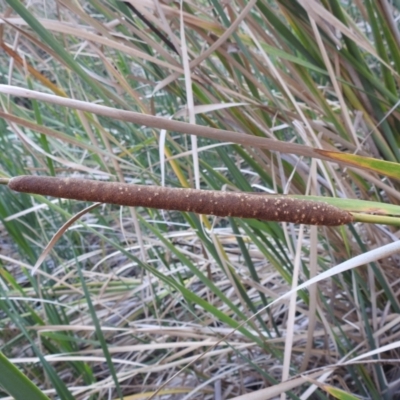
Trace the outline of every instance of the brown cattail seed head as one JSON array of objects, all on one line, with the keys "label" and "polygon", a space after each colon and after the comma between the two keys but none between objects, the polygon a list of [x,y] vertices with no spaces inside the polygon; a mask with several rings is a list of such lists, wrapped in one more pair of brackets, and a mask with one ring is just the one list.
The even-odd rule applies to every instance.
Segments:
[{"label": "brown cattail seed head", "polygon": [[146,186],[72,178],[62,178],[31,176],[20,176],[11,179],[8,184],[11,189],[20,192],[30,193],[77,200],[107,203],[125,206],[140,206],[152,208],[198,213],[224,217],[228,216],[244,218],[253,218],[270,221],[291,222],[300,224],[336,226],[353,222],[353,216],[348,212],[323,202],[295,199],[282,196],[265,196],[257,194],[189,189],[168,188],[155,186]]}]

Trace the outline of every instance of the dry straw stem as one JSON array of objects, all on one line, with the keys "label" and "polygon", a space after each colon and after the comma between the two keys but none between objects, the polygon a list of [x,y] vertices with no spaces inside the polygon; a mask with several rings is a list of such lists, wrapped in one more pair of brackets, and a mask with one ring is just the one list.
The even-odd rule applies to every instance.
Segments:
[{"label": "dry straw stem", "polygon": [[[235,143],[285,153],[295,154],[299,156],[311,157],[323,160],[332,161],[332,156],[336,155],[334,161],[352,167],[361,168],[353,162],[347,162],[343,157],[339,157],[340,152],[330,151],[328,157],[326,151],[295,143],[276,141],[278,140],[255,136],[245,133],[239,133],[234,131],[224,130],[172,120],[166,118],[143,114],[130,111],[117,109],[97,104],[62,97],[18,87],[9,85],[0,84],[0,93],[29,98],[79,110],[89,112],[123,121],[129,122],[144,126],[178,132],[216,140]],[[369,169],[365,162],[362,168]]]},{"label": "dry straw stem", "polygon": [[84,201],[89,201],[114,204],[124,206],[140,206],[159,209],[172,210],[225,217],[254,218],[262,220],[285,222],[314,225],[335,226],[346,224],[353,221],[353,214],[323,202],[295,199],[282,196],[265,196],[257,194],[174,188],[125,184],[114,182],[103,182],[85,179],[32,176],[19,176],[11,179],[8,183],[8,187],[16,191]]}]

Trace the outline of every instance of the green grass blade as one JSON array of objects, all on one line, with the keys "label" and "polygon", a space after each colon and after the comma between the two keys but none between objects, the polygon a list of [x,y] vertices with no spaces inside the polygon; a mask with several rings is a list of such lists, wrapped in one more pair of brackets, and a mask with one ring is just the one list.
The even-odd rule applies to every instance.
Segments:
[{"label": "green grass blade", "polygon": [[87,286],[79,264],[79,262],[77,262],[78,273],[85,296],[91,317],[96,330],[96,335],[101,347],[109,369],[111,375],[115,385],[116,390],[120,399],[123,400],[123,394],[119,382],[118,378],[107,343],[104,337],[98,317],[97,317],[95,308],[94,308],[90,293]]},{"label": "green grass blade", "polygon": [[49,398],[12,363],[6,358],[2,352],[0,352],[0,386],[7,392],[17,400],[24,400],[28,399],[33,400],[49,400]]}]

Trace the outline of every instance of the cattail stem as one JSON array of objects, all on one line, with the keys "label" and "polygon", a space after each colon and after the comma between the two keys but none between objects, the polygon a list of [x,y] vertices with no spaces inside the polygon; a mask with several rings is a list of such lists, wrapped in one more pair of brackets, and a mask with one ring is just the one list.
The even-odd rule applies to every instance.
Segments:
[{"label": "cattail stem", "polygon": [[184,189],[137,185],[72,178],[63,178],[32,176],[19,176],[11,179],[8,183],[8,187],[16,191],[84,201],[89,201],[114,204],[124,206],[137,206],[212,215],[224,217],[228,216],[244,218],[254,218],[264,220],[314,225],[337,226],[353,222],[353,214],[323,202],[295,199],[282,196],[266,196],[257,194],[189,189]]}]

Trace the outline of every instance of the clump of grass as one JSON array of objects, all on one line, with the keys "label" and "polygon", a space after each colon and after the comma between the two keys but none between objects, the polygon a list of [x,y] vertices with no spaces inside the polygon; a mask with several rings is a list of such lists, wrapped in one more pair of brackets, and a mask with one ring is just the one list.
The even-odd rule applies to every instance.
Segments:
[{"label": "clump of grass", "polygon": [[[338,207],[352,213],[357,201],[357,212],[397,215],[400,198],[396,176],[400,154],[398,149],[400,45],[396,23],[400,11],[394,2],[282,1],[183,3],[136,2],[133,9],[120,1],[61,2],[25,4],[16,0],[0,0],[1,18],[0,44],[5,53],[0,59],[0,127],[1,175],[6,178],[18,175],[73,177],[118,181],[112,185],[157,187],[158,193],[183,187],[194,195],[193,203],[201,199],[199,188],[230,194],[260,192],[297,196],[313,195],[340,202]],[[271,397],[283,392],[294,398],[314,395],[324,399],[326,386],[315,386],[313,378],[361,396],[379,400],[396,390],[396,353],[399,278],[394,249],[384,247],[399,235],[393,227],[355,223],[332,229],[283,223],[228,217],[230,210],[210,218],[192,213],[164,212],[151,208],[118,208],[104,205],[85,209],[86,203],[44,197],[48,192],[32,196],[18,195],[1,187],[0,211],[2,239],[0,282],[1,351],[46,395],[63,399],[133,395],[154,398],[159,395],[188,399]],[[321,270],[330,278],[271,306],[273,300],[306,282],[315,283]],[[370,220],[381,224],[390,220],[371,215]],[[35,276],[30,275],[39,259],[42,263]],[[14,396],[13,384],[3,387]],[[28,385],[19,384],[33,398]],[[12,372],[5,360],[0,367]],[[347,270],[338,268],[345,259]],[[252,194],[257,202],[264,196]],[[244,211],[254,212],[252,204]]]}]

